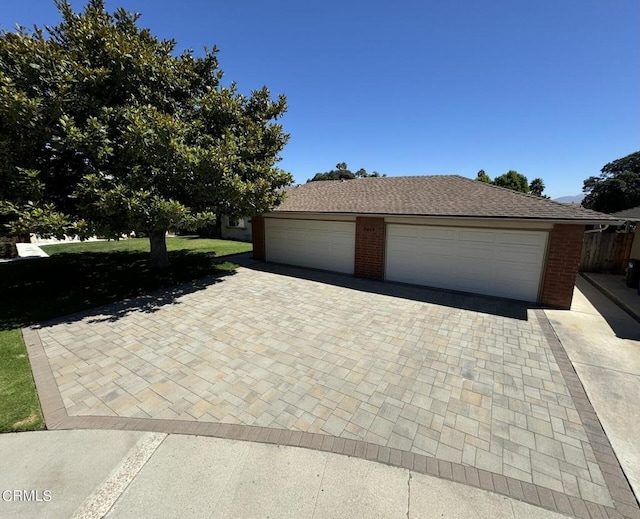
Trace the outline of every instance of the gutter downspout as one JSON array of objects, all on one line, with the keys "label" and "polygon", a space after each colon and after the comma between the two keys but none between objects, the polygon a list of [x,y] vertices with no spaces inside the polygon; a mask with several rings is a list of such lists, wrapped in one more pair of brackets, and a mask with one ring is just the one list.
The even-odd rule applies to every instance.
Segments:
[{"label": "gutter downspout", "polygon": [[598,229],[594,229],[585,231],[585,234],[600,232],[602,232],[608,229],[611,226],[608,224],[603,227],[604,228]]}]

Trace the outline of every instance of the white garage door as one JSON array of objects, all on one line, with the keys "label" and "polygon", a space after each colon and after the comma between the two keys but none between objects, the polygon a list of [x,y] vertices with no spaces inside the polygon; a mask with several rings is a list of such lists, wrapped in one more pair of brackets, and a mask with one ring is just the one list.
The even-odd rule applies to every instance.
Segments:
[{"label": "white garage door", "polygon": [[266,260],[274,262],[289,264],[353,274],[354,270],[355,240],[355,222],[346,222],[266,218],[265,223]]},{"label": "white garage door", "polygon": [[477,229],[390,224],[387,228],[386,278],[389,280],[509,298],[533,302],[537,301],[548,232]]}]

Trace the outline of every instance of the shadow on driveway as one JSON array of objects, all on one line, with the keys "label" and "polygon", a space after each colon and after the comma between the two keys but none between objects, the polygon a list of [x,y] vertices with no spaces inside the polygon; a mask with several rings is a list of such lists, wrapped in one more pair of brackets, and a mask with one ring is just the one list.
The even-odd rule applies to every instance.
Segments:
[{"label": "shadow on driveway", "polygon": [[152,313],[166,305],[179,303],[179,297],[205,288],[235,273],[233,263],[242,264],[245,260],[243,255],[216,256],[212,254],[194,254],[187,251],[175,251],[170,253],[171,267],[156,273],[150,268],[148,252],[118,252],[107,253],[59,254],[46,259],[30,260],[3,265],[0,280],[0,291],[6,296],[4,303],[0,302],[0,330],[49,323],[70,322],[94,316],[97,321],[115,321],[134,311]]},{"label": "shadow on driveway", "polygon": [[617,337],[623,339],[640,340],[640,324],[610,299],[588,281],[579,275],[575,283],[578,288],[598,312],[607,322]]},{"label": "shadow on driveway", "polygon": [[62,323],[70,323],[89,318],[85,321],[90,324],[94,323],[115,322],[133,312],[140,312],[148,314],[155,313],[167,305],[179,305],[181,297],[207,288],[212,285],[223,281],[224,276],[234,275],[234,271],[226,271],[213,276],[209,276],[145,294],[129,299],[110,304],[88,309],[83,311],[63,316],[42,323],[36,327],[44,327]]},{"label": "shadow on driveway", "polygon": [[[528,317],[528,310],[540,307],[519,301],[391,282],[357,278],[350,275],[278,264],[261,262],[251,259],[250,252],[218,258],[253,270],[317,282],[364,292],[400,298],[452,308],[471,311],[526,321]],[[48,326],[64,322],[68,323],[88,318],[87,323],[115,322],[133,312],[154,313],[167,305],[179,305],[181,297],[204,289],[220,282],[227,276],[235,274],[234,269],[199,278],[191,281],[187,281],[139,295],[132,292],[130,296],[126,298],[126,291],[121,294],[125,299],[62,315],[53,319],[42,319],[41,326]],[[124,284],[121,279],[116,283],[109,281],[109,276],[103,276],[101,285],[93,287],[93,291],[110,291],[113,285]],[[128,266],[129,276],[135,277],[135,270]]]},{"label": "shadow on driveway", "polygon": [[541,307],[519,301],[441,289],[417,286],[387,281],[379,281],[354,277],[350,275],[312,269],[256,261],[243,266],[255,270],[328,284],[360,291],[401,298],[464,310],[472,311],[526,321],[528,310]]}]

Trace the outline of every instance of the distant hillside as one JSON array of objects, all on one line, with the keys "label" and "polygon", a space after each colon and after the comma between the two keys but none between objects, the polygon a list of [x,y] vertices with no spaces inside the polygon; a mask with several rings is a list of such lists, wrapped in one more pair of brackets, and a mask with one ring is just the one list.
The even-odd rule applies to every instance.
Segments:
[{"label": "distant hillside", "polygon": [[570,204],[573,203],[580,204],[584,198],[585,194],[579,194],[581,195],[569,196],[565,196],[554,199],[554,201],[556,201],[562,203]]}]

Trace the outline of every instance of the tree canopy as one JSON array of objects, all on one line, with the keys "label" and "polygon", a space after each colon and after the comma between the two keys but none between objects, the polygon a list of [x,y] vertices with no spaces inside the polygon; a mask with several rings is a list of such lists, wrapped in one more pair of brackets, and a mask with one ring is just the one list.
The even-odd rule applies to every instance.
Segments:
[{"label": "tree canopy", "polygon": [[542,192],[544,191],[545,187],[543,180],[540,178],[534,178],[529,185],[529,193],[531,194],[539,197],[543,197]]},{"label": "tree canopy", "polygon": [[486,183],[502,187],[516,191],[533,195],[544,198],[548,198],[547,196],[542,194],[545,188],[544,182],[541,178],[537,178],[528,183],[527,177],[514,170],[511,170],[504,174],[499,176],[492,180],[486,173],[484,170],[480,170],[477,174],[476,180]]},{"label": "tree canopy", "polygon": [[527,178],[523,175],[514,170],[511,170],[506,173],[493,179],[493,184],[495,185],[524,193],[529,193],[529,184]]},{"label": "tree canopy", "polygon": [[386,177],[386,174],[381,174],[376,171],[369,173],[363,168],[359,169],[355,173],[348,169],[347,163],[341,162],[336,165],[334,170],[331,170],[327,172],[317,173],[310,179],[306,182],[319,181],[348,179],[375,177]]},{"label": "tree canopy", "polygon": [[164,236],[168,228],[188,228],[211,221],[214,214],[253,215],[272,209],[283,197],[280,189],[293,181],[291,175],[276,167],[288,138],[277,121],[286,111],[286,98],[282,95],[273,100],[267,87],[252,91],[249,97],[239,93],[235,83],[223,87],[216,48],[205,49],[201,57],[189,50],[177,55],[175,40],[159,40],[147,29],[138,27],[139,16],[118,8],[114,13],[106,13],[103,0],[90,0],[82,12],[75,14],[67,0],[55,0],[63,21],[55,27],[0,33],[0,183],[4,186],[0,198],[0,233],[11,234],[34,232],[52,236],[75,232],[83,237],[98,234],[113,238],[136,229],[150,234],[153,266],[168,265]]},{"label": "tree canopy", "polygon": [[491,184],[492,182],[489,176],[488,176],[484,170],[480,170],[478,171],[476,180],[486,183]]},{"label": "tree canopy", "polygon": [[583,207],[607,213],[611,213],[635,207],[640,206],[640,151],[638,151],[609,163],[602,167],[600,176],[591,176],[584,181],[583,191],[587,194],[581,203]]}]

